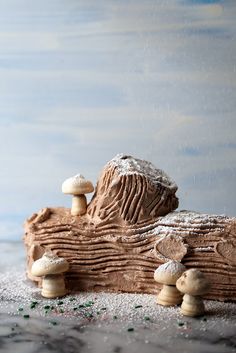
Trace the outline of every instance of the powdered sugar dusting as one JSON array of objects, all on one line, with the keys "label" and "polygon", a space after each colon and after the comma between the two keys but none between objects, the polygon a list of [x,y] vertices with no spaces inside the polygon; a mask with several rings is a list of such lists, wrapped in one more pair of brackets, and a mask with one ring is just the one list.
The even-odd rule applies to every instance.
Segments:
[{"label": "powdered sugar dusting", "polygon": [[54,273],[55,269],[58,269],[58,273],[67,271],[66,270],[68,266],[69,268],[69,265],[65,259],[61,257],[59,257],[55,255],[51,252],[46,252],[41,258],[34,262],[31,270],[34,275],[39,276],[40,276],[46,273],[50,273],[50,269],[54,271],[51,273]]},{"label": "powdered sugar dusting", "polygon": [[186,269],[185,266],[178,261],[176,261],[172,260],[174,261],[169,261],[159,266],[155,273],[167,273],[167,272],[171,274],[172,275],[181,275],[184,271]]},{"label": "powdered sugar dusting", "polygon": [[47,251],[48,252],[45,252],[40,261],[45,265],[45,267],[55,264],[56,265],[62,264],[66,262],[67,261],[63,258],[58,256],[51,252]]},{"label": "powdered sugar dusting", "polygon": [[147,161],[131,157],[121,153],[116,155],[108,164],[110,166],[115,166],[120,175],[127,175],[136,174],[143,175],[147,177],[152,181],[154,185],[158,184],[162,184],[166,187],[173,189],[173,193],[177,190],[177,186],[175,182],[163,171],[161,169],[157,169],[152,163]]},{"label": "powdered sugar dusting", "polygon": [[202,225],[206,226],[207,225],[211,225],[216,223],[216,219],[223,222],[228,219],[229,219],[229,217],[222,215],[212,215],[201,213],[200,213],[193,211],[185,210],[183,210],[179,212],[174,211],[162,218],[165,222],[165,224],[174,224],[178,223],[185,224],[190,225],[188,224],[195,223],[193,224],[199,223]]},{"label": "powdered sugar dusting", "polygon": [[92,192],[93,190],[93,186],[91,182],[87,180],[86,180],[84,176],[80,174],[78,174],[76,175],[71,177],[65,180],[62,184],[62,192],[65,193],[72,193],[77,191],[79,193],[80,191],[85,193]]},{"label": "powdered sugar dusting", "polygon": [[229,217],[221,215],[222,216],[216,215],[210,215],[196,212],[192,211],[184,211],[186,210],[178,212],[174,211],[170,213],[163,217],[160,217],[155,224],[155,228],[148,232],[161,236],[164,234],[166,236],[171,234],[175,235],[180,233],[180,229],[182,234],[189,234],[193,228],[196,232],[198,229],[204,229],[210,232],[216,232],[216,231],[220,232],[225,229],[225,224],[229,218]]},{"label": "powdered sugar dusting", "polygon": [[193,249],[194,252],[209,252],[212,251],[210,252],[214,251],[214,248],[209,246],[207,247],[198,247]]},{"label": "powdered sugar dusting", "polygon": [[64,186],[67,184],[73,185],[74,186],[79,185],[86,182],[86,181],[83,175],[82,174],[78,174],[76,175],[71,177],[65,180],[63,184],[64,184]]}]

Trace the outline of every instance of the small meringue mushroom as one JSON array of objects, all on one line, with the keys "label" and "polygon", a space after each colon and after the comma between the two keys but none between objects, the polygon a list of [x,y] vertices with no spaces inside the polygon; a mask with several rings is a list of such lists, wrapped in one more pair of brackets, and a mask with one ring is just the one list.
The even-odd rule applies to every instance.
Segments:
[{"label": "small meringue mushroom", "polygon": [[202,272],[196,269],[189,269],[183,273],[181,277],[177,280],[176,285],[177,289],[184,294],[182,303],[181,308],[181,313],[186,316],[192,316],[190,317],[200,316],[204,314],[205,310],[204,303],[201,296],[207,293],[210,287],[209,282],[205,276]]},{"label": "small meringue mushroom", "polygon": [[42,284],[42,288],[41,295],[46,298],[52,298],[61,297],[67,294],[67,291],[65,287],[64,274],[69,268],[69,263],[63,258],[57,256],[50,252],[46,252],[42,257],[34,262],[31,269],[31,275],[38,277],[43,277]]},{"label": "small meringue mushroom", "polygon": [[172,260],[161,265],[155,270],[154,275],[154,280],[159,283],[163,284],[163,287],[159,293],[157,297],[157,303],[164,306],[172,306],[180,304],[182,301],[182,294],[177,290],[175,285],[177,280],[182,274],[186,270],[185,266],[178,261]]},{"label": "small meringue mushroom", "polygon": [[87,200],[85,194],[90,193],[94,191],[94,188],[92,182],[85,179],[83,175],[79,174],[76,175],[65,180],[62,185],[62,192],[65,194],[69,194],[73,195],[72,198],[72,202],[71,215],[75,216],[79,216],[84,215],[87,211]]}]

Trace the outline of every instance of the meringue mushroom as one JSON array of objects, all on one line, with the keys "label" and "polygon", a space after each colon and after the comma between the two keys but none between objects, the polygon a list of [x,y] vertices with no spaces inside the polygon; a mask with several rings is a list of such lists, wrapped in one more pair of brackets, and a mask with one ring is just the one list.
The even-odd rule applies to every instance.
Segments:
[{"label": "meringue mushroom", "polygon": [[182,294],[177,290],[175,285],[177,280],[186,269],[184,265],[177,261],[172,260],[159,266],[154,273],[154,280],[159,283],[163,284],[163,288],[159,293],[157,297],[157,303],[164,306],[170,306],[180,304],[182,300]]},{"label": "meringue mushroom", "polygon": [[93,184],[89,181],[85,179],[83,175],[79,174],[76,175],[65,180],[62,185],[62,192],[65,194],[69,194],[73,195],[72,200],[72,204],[71,213],[73,216],[82,215],[86,213],[87,209],[87,202],[85,194],[93,192],[94,190]]},{"label": "meringue mushroom", "polygon": [[181,307],[181,313],[184,315],[193,317],[203,315],[205,310],[203,301],[201,296],[207,293],[210,287],[209,282],[205,276],[202,272],[196,269],[191,269],[184,272],[181,277],[177,280],[176,285],[177,289],[184,294],[183,301]]},{"label": "meringue mushroom", "polygon": [[31,275],[38,277],[43,277],[42,284],[42,289],[41,296],[48,298],[52,298],[64,296],[67,292],[65,287],[65,283],[63,273],[69,269],[69,263],[63,258],[57,256],[50,252],[47,252],[39,259],[34,262],[31,269]]}]

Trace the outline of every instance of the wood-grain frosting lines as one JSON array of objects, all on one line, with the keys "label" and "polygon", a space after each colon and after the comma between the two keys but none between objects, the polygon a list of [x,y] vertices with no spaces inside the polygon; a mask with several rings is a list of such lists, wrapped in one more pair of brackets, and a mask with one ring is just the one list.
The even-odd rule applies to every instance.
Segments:
[{"label": "wood-grain frosting lines", "polygon": [[79,217],[72,217],[69,209],[61,208],[44,208],[25,222],[25,240],[27,255],[27,271],[29,278],[36,281],[40,280],[31,275],[30,271],[33,261],[40,257],[47,249],[70,261],[70,269],[66,276],[69,288],[78,290],[143,292],[150,293],[156,293],[159,287],[153,280],[153,272],[159,265],[175,256],[188,268],[195,267],[204,272],[211,282],[212,286],[207,298],[225,300],[236,300],[236,268],[234,264],[233,253],[236,242],[236,219],[223,216],[206,215],[188,211],[172,212],[178,205],[178,200],[175,194],[177,187],[173,181],[163,172],[155,168],[150,163],[127,156],[119,155],[106,165],[97,184],[94,194],[88,206],[86,215]]}]

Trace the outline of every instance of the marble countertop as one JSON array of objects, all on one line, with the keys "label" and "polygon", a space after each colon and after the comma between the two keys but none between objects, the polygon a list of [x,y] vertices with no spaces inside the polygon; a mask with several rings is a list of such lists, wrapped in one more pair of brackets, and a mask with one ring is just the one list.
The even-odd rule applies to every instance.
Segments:
[{"label": "marble countertop", "polygon": [[172,308],[163,308],[155,303],[155,296],[147,295],[88,293],[71,294],[65,298],[52,300],[45,300],[40,295],[40,290],[26,279],[24,273],[24,249],[22,243],[1,243],[1,256],[0,263],[1,267],[0,286],[0,348],[0,352],[35,353],[45,352],[70,353],[74,352],[81,353],[88,352],[104,353],[135,352],[150,353],[154,352],[209,353],[228,353],[236,351],[236,304],[206,301],[206,314],[199,318],[188,318],[181,315],[178,307]]}]

